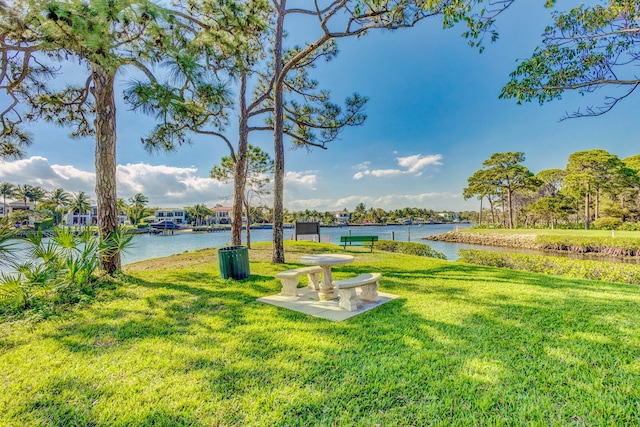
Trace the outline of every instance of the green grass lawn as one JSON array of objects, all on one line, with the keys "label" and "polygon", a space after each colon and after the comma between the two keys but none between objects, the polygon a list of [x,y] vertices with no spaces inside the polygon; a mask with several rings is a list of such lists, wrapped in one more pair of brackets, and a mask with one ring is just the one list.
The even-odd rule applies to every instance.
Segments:
[{"label": "green grass lawn", "polygon": [[[515,229],[471,228],[469,229],[461,229],[460,232],[499,234],[516,234],[539,235],[577,236],[600,237],[612,237],[612,230],[595,230],[573,229]],[[627,237],[640,238],[640,231],[631,231],[615,230],[615,237]]]},{"label": "green grass lawn", "polygon": [[343,252],[337,246],[305,242],[286,243],[288,266],[271,265],[269,244],[255,244],[250,252],[252,277],[244,281],[220,280],[214,249],[187,253],[156,262],[135,264],[126,269],[127,278],[119,288],[103,292],[95,302],[40,322],[0,323],[0,426],[293,426],[558,425],[640,425],[640,289],[636,286],[560,278],[389,253],[354,251],[356,262],[334,268],[336,279],[374,270],[382,273],[381,289],[401,297],[347,321],[336,323],[256,302],[256,298],[277,293],[281,289],[273,274],[296,265],[296,258],[312,252]]}]

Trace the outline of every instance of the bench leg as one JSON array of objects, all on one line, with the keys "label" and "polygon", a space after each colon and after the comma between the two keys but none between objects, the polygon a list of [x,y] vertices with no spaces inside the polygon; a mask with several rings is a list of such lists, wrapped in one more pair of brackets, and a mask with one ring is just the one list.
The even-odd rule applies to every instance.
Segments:
[{"label": "bench leg", "polygon": [[311,289],[315,290],[319,290],[320,288],[319,284],[320,274],[320,273],[315,272],[317,273],[309,273],[308,276],[308,287]]},{"label": "bench leg", "polygon": [[282,290],[281,295],[286,296],[298,296],[297,286],[300,280],[296,277],[297,278],[284,278],[280,279],[282,284]]},{"label": "bench leg", "polygon": [[338,289],[339,299],[339,307],[340,307],[347,311],[353,311],[357,309],[356,302],[356,293],[355,288],[351,288],[347,289]]},{"label": "bench leg", "polygon": [[375,283],[362,286],[362,293],[360,297],[362,300],[371,301],[378,301],[378,282],[375,282]]}]

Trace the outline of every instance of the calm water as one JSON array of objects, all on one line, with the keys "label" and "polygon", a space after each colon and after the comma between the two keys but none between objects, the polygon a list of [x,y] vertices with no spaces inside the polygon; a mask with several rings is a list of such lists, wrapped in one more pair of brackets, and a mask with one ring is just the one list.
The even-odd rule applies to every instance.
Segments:
[{"label": "calm water", "polygon": [[[435,250],[444,254],[448,260],[456,261],[459,257],[458,249],[472,249],[520,253],[536,255],[544,255],[565,256],[570,258],[639,264],[640,260],[634,257],[623,258],[592,256],[581,254],[564,255],[534,250],[432,241],[424,241],[423,237],[440,234],[453,230],[455,226],[450,224],[417,225],[335,227],[321,228],[321,241],[339,245],[341,235],[377,235],[380,240],[389,240],[408,241],[427,244]],[[225,246],[230,244],[230,231],[207,233],[186,232],[178,232],[173,235],[136,235],[133,240],[134,245],[127,254],[123,254],[123,263],[127,264],[147,259],[163,257],[192,250]],[[272,241],[272,229],[256,229],[251,231],[251,242]],[[286,228],[284,232],[285,239],[293,239],[293,229]],[[245,231],[242,235],[244,244]]]},{"label": "calm water", "polygon": [[[432,224],[434,225],[386,226],[339,227],[321,228],[321,241],[339,245],[341,235],[377,235],[380,240],[387,240],[408,241],[427,244],[435,250],[444,254],[448,260],[456,261],[459,257],[458,249],[473,249],[512,252],[543,255],[548,253],[540,251],[455,243],[431,241],[424,241],[423,237],[440,234],[454,229],[454,225],[448,224]],[[146,234],[133,236],[132,246],[122,257],[123,265],[148,259],[164,257],[193,250],[200,249],[226,246],[230,244],[230,231],[207,233],[196,233],[188,231],[167,235],[156,235]],[[619,262],[639,263],[637,258],[606,258],[594,256],[590,257],[578,254],[568,256],[572,258]],[[252,242],[272,241],[272,229],[256,229],[251,231]],[[286,239],[293,239],[293,229],[287,228],[284,234]],[[0,263],[0,272],[6,270]],[[243,230],[243,244],[245,235]]]},{"label": "calm water", "polygon": [[[439,234],[453,230],[454,226],[449,224],[432,224],[434,225],[389,226],[335,227],[321,228],[321,238],[323,242],[339,245],[341,235],[377,235],[380,240],[387,240],[410,241],[420,243],[426,243],[435,250],[444,253],[450,261],[458,259],[457,250],[463,248],[487,249],[486,246],[441,242],[423,241],[423,237]],[[123,257],[123,264],[131,263],[147,259],[162,257],[193,250],[230,245],[230,231],[207,233],[195,233],[187,231],[185,232],[178,232],[173,235],[136,235],[133,240],[134,246]],[[251,242],[272,241],[272,229],[256,229],[251,231]],[[293,239],[293,229],[285,229],[284,233],[285,239]],[[243,230],[243,244],[245,238]]]}]

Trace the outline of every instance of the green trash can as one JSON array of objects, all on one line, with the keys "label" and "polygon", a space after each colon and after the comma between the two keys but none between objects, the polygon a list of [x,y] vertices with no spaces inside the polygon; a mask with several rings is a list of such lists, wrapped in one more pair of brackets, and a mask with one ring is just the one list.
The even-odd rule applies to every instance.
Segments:
[{"label": "green trash can", "polygon": [[247,246],[232,246],[218,249],[218,253],[220,274],[223,279],[231,278],[237,280],[248,278],[250,274],[248,250]]}]

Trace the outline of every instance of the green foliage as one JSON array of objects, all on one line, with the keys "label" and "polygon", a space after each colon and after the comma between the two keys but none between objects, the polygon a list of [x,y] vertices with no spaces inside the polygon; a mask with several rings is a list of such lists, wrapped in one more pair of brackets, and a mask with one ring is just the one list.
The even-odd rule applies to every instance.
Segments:
[{"label": "green foliage", "polygon": [[37,221],[33,224],[35,229],[44,230],[50,229],[54,224],[55,220],[54,218],[48,218],[46,219],[41,221]]},{"label": "green foliage", "polygon": [[579,236],[539,235],[535,237],[535,242],[542,250],[548,250],[565,251],[577,253],[596,253],[604,255],[617,256],[636,256],[640,255],[640,239],[629,237]]},{"label": "green foliage", "polygon": [[5,264],[10,272],[0,275],[0,311],[13,309],[24,310],[49,301],[58,304],[78,302],[85,296],[91,294],[98,281],[98,276],[100,257],[125,252],[130,245],[132,237],[119,230],[100,242],[97,236],[88,231],[78,235],[64,228],[58,228],[50,238],[46,238],[41,231],[27,234],[19,248],[14,246]]},{"label": "green foliage", "polygon": [[614,230],[619,229],[623,223],[622,219],[618,218],[610,217],[604,217],[598,219],[594,221],[592,225],[595,229]]},{"label": "green foliage", "polygon": [[105,426],[244,426],[267,427],[304,426],[570,426],[633,426],[639,424],[638,351],[640,344],[640,294],[637,286],[554,277],[385,252],[357,254],[356,262],[333,268],[336,280],[375,270],[382,273],[381,290],[400,297],[375,309],[342,322],[334,322],[257,302],[256,298],[279,293],[282,285],[273,276],[282,270],[299,266],[297,257],[314,252],[343,252],[335,245],[286,242],[288,266],[272,265],[269,244],[256,244],[251,253],[251,278],[234,284],[219,278],[215,250],[196,251],[127,267],[126,285],[100,295],[98,301],[76,307],[70,314],[34,323],[0,322],[3,422],[8,425]]},{"label": "green foliage", "polygon": [[460,257],[458,261],[471,264],[495,267],[561,276],[584,279],[596,280],[640,285],[640,265],[586,260],[579,260],[562,257],[538,255],[532,255],[513,253],[463,249],[459,251]]},{"label": "green foliage", "polygon": [[442,259],[446,259],[445,255],[432,249],[430,246],[421,243],[407,242],[388,240],[381,240],[376,243],[375,248],[380,250],[409,255],[413,255],[433,258]]},{"label": "green foliage", "polygon": [[511,79],[502,90],[500,98],[515,98],[518,103],[536,101],[542,104],[551,100],[560,99],[565,91],[574,90],[584,94],[607,86],[612,87],[617,86],[619,90],[612,95],[606,97],[603,105],[599,107],[588,107],[584,112],[578,111],[566,117],[595,116],[608,112],[620,101],[630,95],[637,88],[639,81],[633,71],[637,64],[639,56],[637,47],[639,35],[638,28],[640,10],[636,1],[616,1],[605,2],[609,4],[591,6],[581,5],[565,12],[554,12],[554,23],[547,27],[543,35],[542,45],[537,47],[529,59],[522,61],[511,75]]}]

